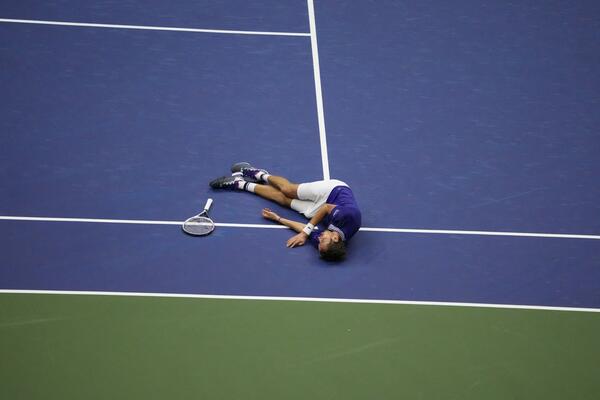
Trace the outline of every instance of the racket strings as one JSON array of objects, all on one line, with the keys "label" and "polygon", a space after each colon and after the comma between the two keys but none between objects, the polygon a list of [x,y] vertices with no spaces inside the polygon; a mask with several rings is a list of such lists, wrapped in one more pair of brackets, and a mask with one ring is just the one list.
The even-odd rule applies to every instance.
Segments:
[{"label": "racket strings", "polygon": [[211,219],[207,217],[197,216],[198,217],[193,217],[185,221],[183,225],[183,230],[188,233],[194,235],[205,235],[213,231],[215,227],[214,223]]}]

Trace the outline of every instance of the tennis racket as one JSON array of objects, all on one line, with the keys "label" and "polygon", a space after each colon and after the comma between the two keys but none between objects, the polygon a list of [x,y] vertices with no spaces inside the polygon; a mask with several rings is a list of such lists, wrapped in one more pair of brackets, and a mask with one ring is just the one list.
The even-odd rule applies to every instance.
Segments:
[{"label": "tennis racket", "polygon": [[202,212],[195,216],[189,218],[183,223],[182,228],[185,233],[196,236],[202,236],[210,234],[215,228],[214,222],[209,218],[208,213],[213,201],[210,197],[206,203]]}]

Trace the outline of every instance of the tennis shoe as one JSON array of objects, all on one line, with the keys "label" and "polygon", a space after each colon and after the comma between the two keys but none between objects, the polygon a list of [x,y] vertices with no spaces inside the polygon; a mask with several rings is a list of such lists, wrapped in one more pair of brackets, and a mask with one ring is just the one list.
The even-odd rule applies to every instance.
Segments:
[{"label": "tennis shoe", "polygon": [[257,174],[261,172],[269,175],[268,171],[254,167],[248,162],[240,162],[235,164],[231,168],[232,173],[242,172],[242,176],[248,181],[253,180],[256,182],[258,181]]},{"label": "tennis shoe", "polygon": [[263,183],[258,180],[258,179],[251,177],[244,177],[242,172],[241,171],[239,172],[234,172],[230,175],[234,177],[239,177],[243,179],[244,179],[244,181],[252,183]]},{"label": "tennis shoe", "polygon": [[243,178],[239,176],[224,176],[211,181],[209,184],[213,189],[236,190],[240,188],[239,182],[244,182]]}]

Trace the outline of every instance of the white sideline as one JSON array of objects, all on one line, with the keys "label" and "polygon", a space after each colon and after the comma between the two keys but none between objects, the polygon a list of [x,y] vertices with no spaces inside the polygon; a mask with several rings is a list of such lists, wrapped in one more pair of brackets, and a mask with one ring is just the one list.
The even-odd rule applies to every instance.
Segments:
[{"label": "white sideline", "polygon": [[224,295],[197,294],[155,293],[125,292],[91,291],[69,291],[47,290],[26,290],[0,289],[0,294],[43,294],[109,296],[134,297],[177,298],[204,299],[239,300],[278,301],[315,302],[342,303],[367,304],[413,305],[428,306],[464,307],[481,308],[534,310],[555,311],[586,312],[590,312],[599,313],[600,309],[594,308],[566,307],[527,305],[472,303],[454,302],[418,301],[392,300],[364,299],[332,298],[298,297],[258,296]]},{"label": "white sideline", "polygon": [[[410,229],[406,228],[390,228],[362,227],[359,231],[368,232],[391,233],[422,234],[472,235],[487,236],[535,237],[544,238],[579,239],[600,240],[600,235],[576,234],[540,233],[528,232],[485,231],[455,230]],[[54,222],[104,223],[121,224],[165,225],[181,225],[184,221],[143,220],[82,218],[42,217],[18,216],[0,216],[0,220],[13,221]],[[290,229],[284,226],[272,224],[253,224],[231,223],[219,223],[215,223],[216,227],[235,228],[281,229]]]},{"label": "white sideline", "polygon": [[315,88],[317,110],[318,124],[320,140],[323,174],[323,180],[329,180],[330,176],[327,145],[324,112],[322,93],[319,61],[317,41],[315,17],[313,0],[307,0],[309,18],[311,42]]},{"label": "white sideline", "polygon": [[16,19],[6,19],[0,18],[0,22],[8,23],[34,24],[64,26],[86,27],[101,28],[126,29],[143,30],[166,31],[204,33],[250,35],[292,36],[303,37],[309,37],[311,33],[285,32],[255,31],[231,30],[201,29],[191,28],[164,27],[158,26],[132,25],[108,24],[74,22],[56,21],[38,20]]}]

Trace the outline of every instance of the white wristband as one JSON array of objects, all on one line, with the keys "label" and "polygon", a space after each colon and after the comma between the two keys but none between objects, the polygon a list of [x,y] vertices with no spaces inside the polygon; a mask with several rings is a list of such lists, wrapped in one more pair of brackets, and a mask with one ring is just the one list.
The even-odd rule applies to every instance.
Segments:
[{"label": "white wristband", "polygon": [[311,234],[314,228],[314,225],[310,223],[308,223],[303,229],[302,231],[308,236]]}]

